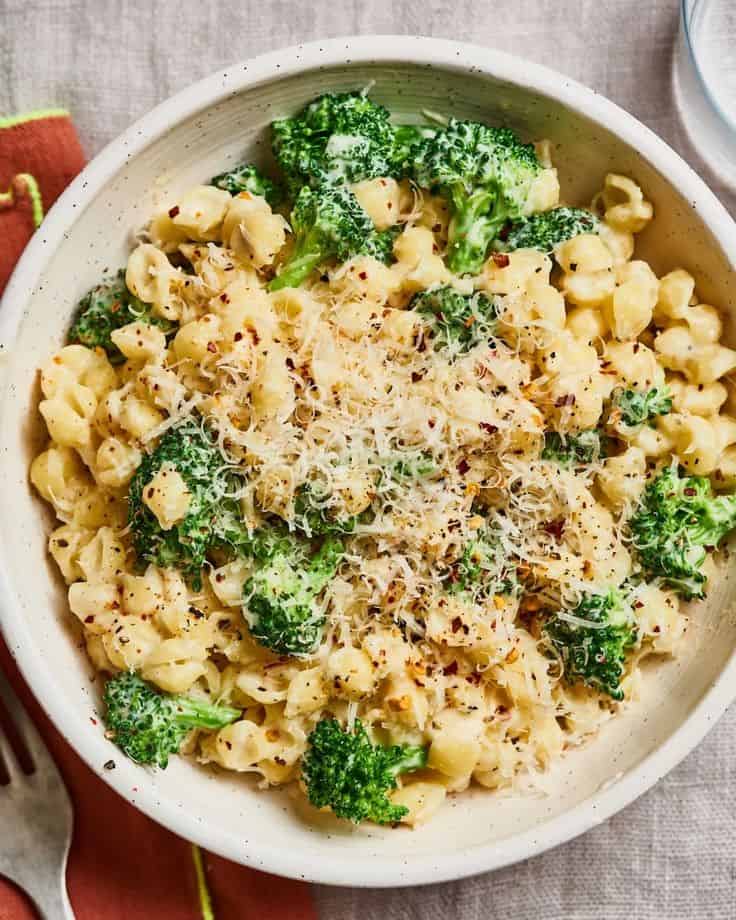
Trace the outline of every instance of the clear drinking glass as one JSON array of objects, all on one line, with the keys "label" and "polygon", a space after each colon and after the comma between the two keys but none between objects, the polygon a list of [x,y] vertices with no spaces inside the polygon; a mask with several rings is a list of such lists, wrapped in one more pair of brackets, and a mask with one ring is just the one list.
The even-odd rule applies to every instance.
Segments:
[{"label": "clear drinking glass", "polygon": [[674,64],[674,80],[675,94],[681,116],[693,144],[701,156],[723,180],[736,188],[736,0],[681,0],[681,14],[679,35]]}]

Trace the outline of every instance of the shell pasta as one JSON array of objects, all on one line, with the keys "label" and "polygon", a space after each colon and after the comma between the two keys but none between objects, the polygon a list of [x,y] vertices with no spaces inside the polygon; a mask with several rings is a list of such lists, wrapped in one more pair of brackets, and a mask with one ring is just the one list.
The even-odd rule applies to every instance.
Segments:
[{"label": "shell pasta", "polygon": [[[174,696],[200,708],[171,744],[204,763],[256,775],[263,786],[296,783],[316,807],[331,807],[338,817],[415,825],[473,783],[492,789],[529,787],[544,770],[636,698],[642,659],[675,655],[688,637],[685,601],[704,596],[713,548],[736,523],[736,418],[727,413],[736,352],[724,345],[718,307],[700,302],[694,278],[677,266],[660,278],[636,253],[635,236],[655,218],[651,203],[632,177],[610,174],[588,208],[563,204],[547,145],[524,145],[508,131],[450,119],[448,126],[396,126],[364,94],[350,93],[317,100],[298,115],[274,124],[274,148],[284,187],[245,166],[175,196],[152,219],[117,279],[106,279],[81,302],[66,344],[41,367],[41,412],[50,440],[30,469],[31,482],[59,519],[48,540],[93,665],[108,681],[131,673],[156,702]],[[323,763],[330,745],[357,745],[360,757],[379,757],[385,780],[369,805],[353,802],[349,768],[334,790]],[[123,729],[111,720],[111,735],[135,759],[165,766],[166,758],[123,746]],[[460,185],[494,199],[482,214],[461,197]],[[710,536],[699,539],[688,529],[688,518],[707,511]],[[201,715],[205,706],[228,713],[219,720]]]}]

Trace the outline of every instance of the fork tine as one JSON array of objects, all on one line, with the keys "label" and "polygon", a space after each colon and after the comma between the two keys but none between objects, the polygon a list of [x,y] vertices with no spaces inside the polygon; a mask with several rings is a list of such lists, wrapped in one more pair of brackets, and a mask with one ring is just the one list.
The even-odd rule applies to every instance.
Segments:
[{"label": "fork tine", "polygon": [[[35,768],[49,760],[49,754],[32,721],[13,690],[2,671],[0,669],[0,703],[13,723],[18,734]],[[12,756],[17,764],[18,759],[11,752],[10,756]],[[10,747],[7,737],[4,742]],[[4,734],[0,727],[0,736]]]},{"label": "fork tine", "polygon": [[6,773],[11,784],[23,776],[23,772],[5,732],[0,723],[0,757]]}]

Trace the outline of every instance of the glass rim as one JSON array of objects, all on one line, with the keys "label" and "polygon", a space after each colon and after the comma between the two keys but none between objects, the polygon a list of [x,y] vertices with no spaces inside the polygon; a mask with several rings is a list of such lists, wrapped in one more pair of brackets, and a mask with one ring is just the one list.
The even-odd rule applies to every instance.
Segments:
[{"label": "glass rim", "polygon": [[691,61],[696,75],[706,101],[717,116],[736,138],[736,119],[732,118],[723,108],[712,93],[708,83],[703,75],[693,39],[690,23],[692,17],[688,17],[688,10],[694,9],[701,0],[680,0],[681,21],[685,40]]}]

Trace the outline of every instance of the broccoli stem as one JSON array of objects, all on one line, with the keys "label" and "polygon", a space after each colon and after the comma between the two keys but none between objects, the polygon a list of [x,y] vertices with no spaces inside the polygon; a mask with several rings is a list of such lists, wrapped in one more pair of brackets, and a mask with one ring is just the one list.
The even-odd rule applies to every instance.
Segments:
[{"label": "broccoli stem", "polygon": [[323,252],[318,248],[313,248],[313,241],[307,236],[301,245],[296,248],[293,255],[282,272],[275,277],[268,285],[269,290],[274,291],[289,287],[298,287],[319,265],[325,257]]},{"label": "broccoli stem", "polygon": [[419,746],[406,746],[402,756],[389,768],[389,772],[395,777],[406,772],[412,772],[424,768],[427,763],[427,748]]},{"label": "broccoli stem", "polygon": [[477,189],[469,196],[464,189],[453,190],[452,199],[454,214],[449,230],[450,241],[448,246],[447,261],[449,269],[457,274],[476,273],[480,270],[491,241],[504,224],[504,218],[489,217],[486,212],[493,201],[493,196],[487,189]]},{"label": "broccoli stem", "polygon": [[224,727],[240,717],[242,711],[235,709],[211,704],[203,700],[198,700],[184,696],[175,696],[173,700],[175,707],[174,720],[183,727],[215,730]]}]

